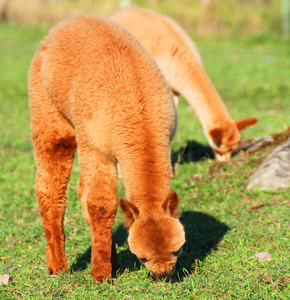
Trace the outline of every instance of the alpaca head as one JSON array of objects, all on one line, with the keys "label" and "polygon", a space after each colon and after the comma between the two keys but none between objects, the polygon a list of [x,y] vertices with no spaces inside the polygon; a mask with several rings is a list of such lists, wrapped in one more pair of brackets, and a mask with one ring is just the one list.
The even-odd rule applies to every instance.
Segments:
[{"label": "alpaca head", "polygon": [[128,201],[122,198],[120,204],[124,214],[126,217],[128,222],[129,232],[128,241],[130,249],[138,258],[143,265],[150,270],[151,275],[155,277],[159,280],[165,279],[166,281],[170,280],[171,274],[174,270],[176,262],[182,251],[182,247],[185,241],[185,235],[183,227],[179,221],[177,213],[178,198],[175,191],[171,191],[162,205],[157,205],[149,202],[147,207],[138,208]]},{"label": "alpaca head", "polygon": [[232,120],[224,121],[222,126],[220,125],[216,125],[211,128],[206,135],[208,136],[209,142],[212,149],[214,150],[216,159],[221,162],[230,160],[232,153],[237,150],[239,144],[241,139],[240,131],[247,128],[247,127],[252,126],[259,121],[255,118],[245,118],[247,119],[236,120]]}]

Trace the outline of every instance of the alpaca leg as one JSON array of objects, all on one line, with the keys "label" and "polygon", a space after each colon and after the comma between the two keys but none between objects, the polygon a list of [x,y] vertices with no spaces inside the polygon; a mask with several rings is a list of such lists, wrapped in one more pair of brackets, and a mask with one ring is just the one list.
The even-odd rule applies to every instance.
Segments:
[{"label": "alpaca leg", "polygon": [[[87,221],[88,225],[90,225],[89,220],[89,216],[87,208],[87,202],[85,198],[86,197],[82,197],[84,190],[84,180],[82,175],[81,173],[79,180],[78,196],[81,202],[85,219]],[[113,235],[113,232],[112,234],[112,238],[111,255],[111,259],[112,271],[115,272],[116,272],[121,269],[121,266],[118,259],[115,243]]]},{"label": "alpaca leg", "polygon": [[69,180],[71,169],[73,165],[76,148],[75,134],[72,127],[64,117],[59,112],[55,107],[45,89],[41,83],[40,76],[35,76],[30,92],[31,124],[34,148],[37,164],[36,187],[36,193],[39,205],[47,242],[46,250],[47,258],[47,264],[50,274],[56,274],[61,270],[68,271],[67,261],[65,256],[64,245],[65,238],[63,228],[63,220],[66,206],[67,196],[67,184]]},{"label": "alpaca leg", "polygon": [[77,193],[77,195],[80,200],[82,207],[83,214],[86,221],[89,226],[89,215],[87,209],[87,203],[85,198],[83,197],[85,185],[84,180],[82,174],[80,174],[79,181],[79,185]]},{"label": "alpaca leg", "polygon": [[76,146],[74,136],[59,139],[59,137],[53,136],[46,138],[44,133],[34,137],[35,152],[38,166],[36,181],[36,191],[47,242],[46,250],[47,254],[47,263],[50,274],[57,274],[61,269],[68,271],[64,248],[64,241],[65,239],[63,227],[63,220],[66,206],[67,196],[67,185],[74,159],[74,155],[76,150]]},{"label": "alpaca leg", "polygon": [[78,193],[81,198],[82,205],[85,217],[90,227],[92,242],[92,271],[95,283],[109,277],[112,271],[111,259],[112,249],[112,228],[116,213],[118,202],[116,186],[116,166],[115,162],[110,161],[102,154],[96,152],[96,150],[90,150],[87,148],[80,147],[79,152],[79,160],[82,171],[82,178],[80,181],[80,188]]}]

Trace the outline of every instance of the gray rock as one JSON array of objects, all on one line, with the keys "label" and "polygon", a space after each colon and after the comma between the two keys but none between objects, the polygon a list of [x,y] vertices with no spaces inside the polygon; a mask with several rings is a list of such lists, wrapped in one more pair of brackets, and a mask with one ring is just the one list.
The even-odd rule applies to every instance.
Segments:
[{"label": "gray rock", "polygon": [[259,188],[263,190],[274,190],[286,188],[290,187],[290,137],[285,143],[275,149],[265,160],[251,177],[248,184],[247,189],[252,189]]},{"label": "gray rock", "polygon": [[12,276],[11,276],[7,274],[4,274],[0,275],[0,285],[4,284],[8,284],[8,283],[12,282]]},{"label": "gray rock", "polygon": [[261,253],[257,253],[255,256],[259,262],[270,261],[272,261],[273,260],[269,253],[267,252],[259,252]]}]

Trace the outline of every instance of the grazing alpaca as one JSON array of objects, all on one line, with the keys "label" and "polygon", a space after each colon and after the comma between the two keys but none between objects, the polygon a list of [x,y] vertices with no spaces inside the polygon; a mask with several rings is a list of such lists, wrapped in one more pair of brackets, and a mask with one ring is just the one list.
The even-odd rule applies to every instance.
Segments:
[{"label": "grazing alpaca", "polygon": [[179,25],[171,19],[157,14],[148,10],[139,8],[129,7],[121,10],[112,15],[111,18],[134,34],[137,39],[156,61],[173,91],[175,103],[177,106],[179,94],[182,94],[196,112],[200,120],[210,145],[219,161],[226,161],[230,159],[232,152],[236,150],[241,138],[240,131],[256,123],[257,118],[248,118],[235,121],[231,118],[225,106],[203,67],[201,59],[197,49],[189,37]]},{"label": "grazing alpaca", "polygon": [[63,221],[67,198],[67,187],[77,148],[82,175],[78,194],[81,198],[84,216],[90,227],[92,242],[92,269],[94,281],[101,281],[110,276],[112,268],[111,260],[114,268],[119,267],[111,233],[118,204],[116,185],[117,163],[119,163],[122,174],[128,200],[121,199],[120,204],[123,211],[128,220],[129,234],[129,244],[131,251],[137,255],[158,279],[169,278],[185,239],[183,227],[177,217],[176,211],[178,200],[176,193],[171,190],[170,175],[170,142],[176,129],[176,112],[171,93],[156,65],[131,34],[113,22],[104,18],[84,15],[69,20],[59,24],[50,32],[35,55],[30,68],[29,79],[29,89],[32,133],[37,164],[36,191],[47,242],[47,263],[50,274],[57,274],[60,270],[68,271],[64,247],[64,238]]}]

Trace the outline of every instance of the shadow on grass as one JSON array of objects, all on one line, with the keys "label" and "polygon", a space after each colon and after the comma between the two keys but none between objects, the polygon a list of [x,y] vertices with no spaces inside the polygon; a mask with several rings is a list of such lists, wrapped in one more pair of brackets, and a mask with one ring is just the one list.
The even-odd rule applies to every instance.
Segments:
[{"label": "shadow on grass", "polygon": [[[128,269],[132,271],[140,269],[141,264],[140,263],[134,254],[128,249],[124,250],[119,251],[118,256],[119,261],[122,267]],[[71,272],[80,271],[84,270],[87,268],[91,261],[91,251],[92,249],[90,245],[84,253],[78,256],[76,260],[70,268]],[[128,234],[127,230],[123,225],[119,225],[114,234],[114,239],[116,244],[120,247],[124,246],[127,240]]]},{"label": "shadow on grass", "polygon": [[195,141],[188,141],[186,146],[179,149],[178,151],[172,152],[171,156],[172,164],[178,163],[181,164],[187,162],[195,162],[208,159],[210,158],[212,159],[214,158],[214,154],[212,149],[208,146],[203,145]]},{"label": "shadow on grass", "polygon": [[82,254],[79,255],[76,260],[72,265],[70,268],[70,272],[81,271],[86,269],[90,263],[91,261],[91,246],[89,246],[86,251]]},{"label": "shadow on grass", "polygon": [[[184,211],[180,220],[184,226],[186,234],[186,242],[183,247],[183,252],[177,262],[175,274],[173,276],[173,281],[181,281],[186,274],[187,273],[191,274],[197,261],[203,261],[213,250],[217,250],[217,246],[223,237],[230,228],[225,224],[219,221],[213,217],[200,212]],[[127,268],[131,271],[140,269],[140,264],[136,256],[128,249],[119,251],[118,256],[120,263],[123,268]],[[80,255],[72,266],[70,271],[82,270],[86,269],[91,259],[91,246],[84,253]],[[125,245],[127,238],[127,230],[121,224],[114,233],[114,237],[116,244],[120,247]]]},{"label": "shadow on grass", "polygon": [[[184,211],[180,219],[181,223],[184,225],[186,236],[186,242],[183,247],[183,253],[179,258],[177,262],[175,276],[181,280],[182,280],[184,276],[188,275],[184,273],[192,273],[194,267],[197,261],[203,261],[212,251],[217,250],[218,243],[221,241],[224,236],[230,229],[230,227],[211,216],[200,212]],[[182,270],[186,270],[185,272]]]}]

